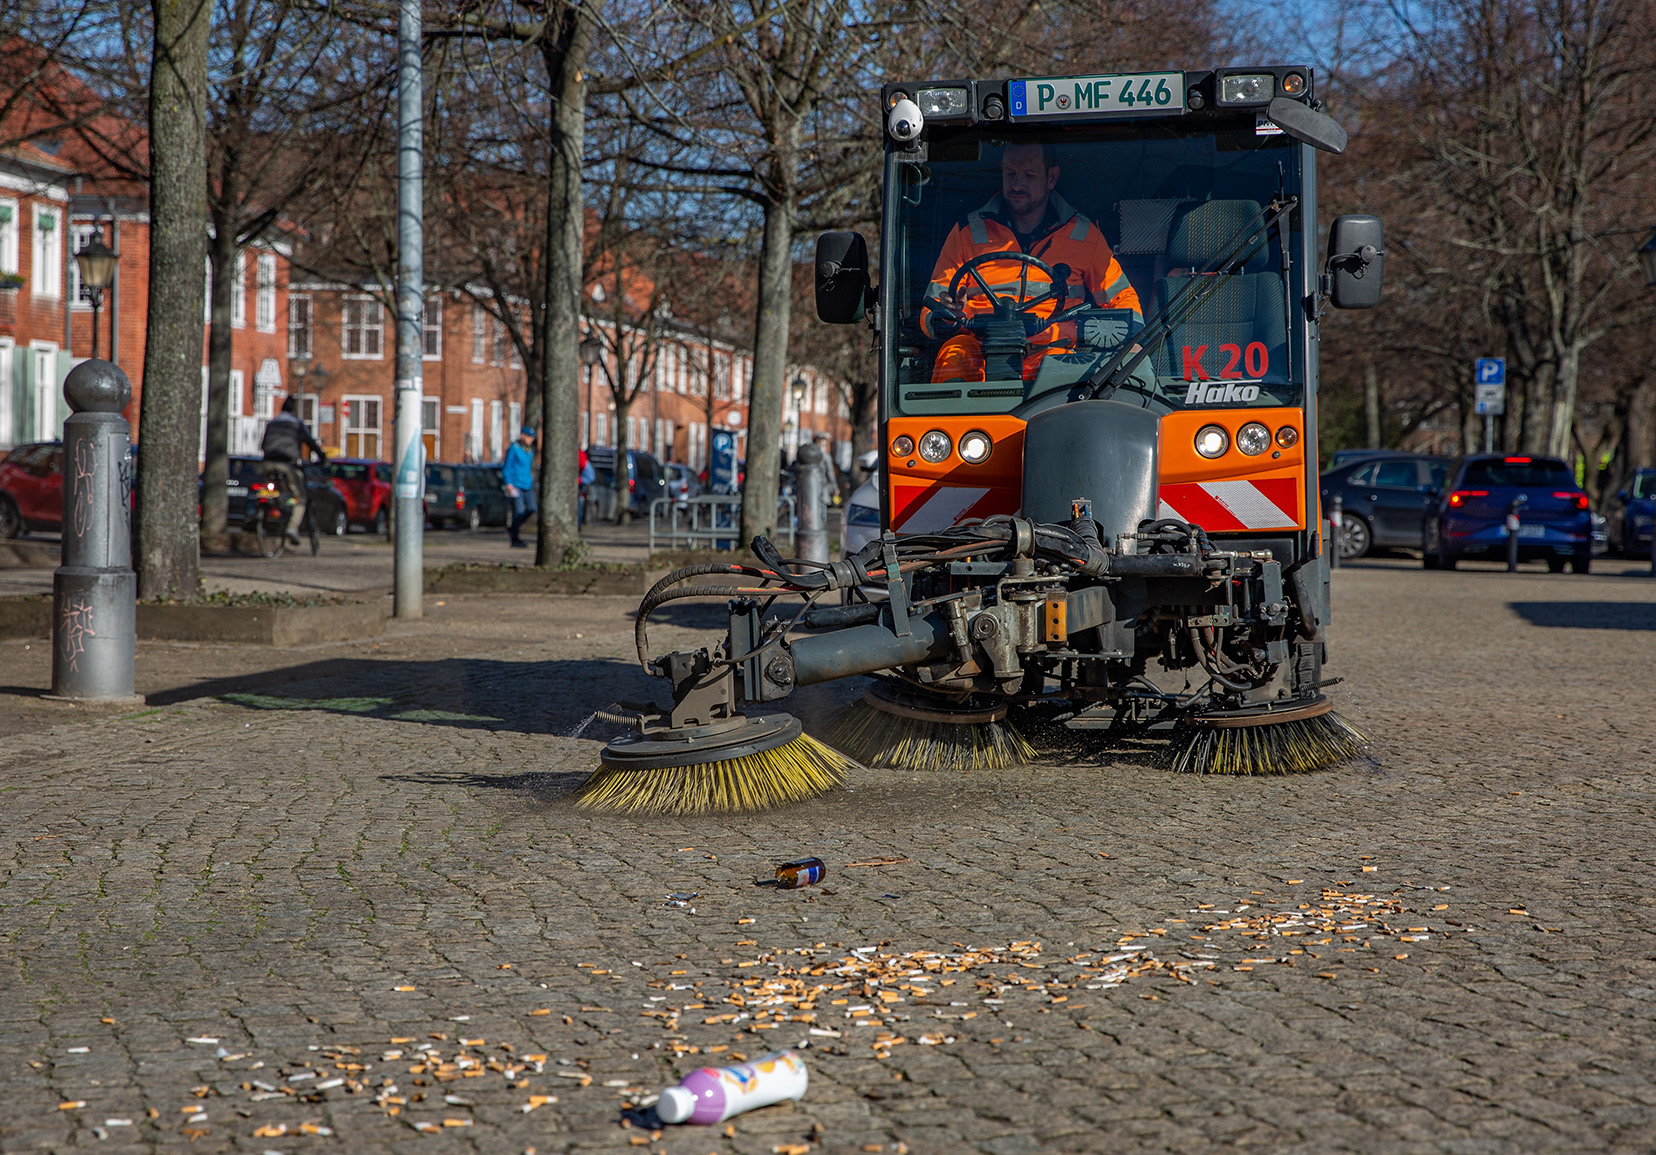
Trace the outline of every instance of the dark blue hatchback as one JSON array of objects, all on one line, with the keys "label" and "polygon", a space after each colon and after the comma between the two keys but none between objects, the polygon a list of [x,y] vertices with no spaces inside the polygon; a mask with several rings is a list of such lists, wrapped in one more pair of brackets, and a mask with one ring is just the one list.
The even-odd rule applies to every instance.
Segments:
[{"label": "dark blue hatchback", "polygon": [[1508,547],[1507,517],[1516,504],[1519,561],[1544,560],[1552,572],[1563,572],[1567,563],[1575,573],[1589,573],[1592,553],[1591,518],[1588,500],[1567,464],[1558,458],[1531,456],[1474,455],[1462,459],[1428,507],[1423,526],[1423,563],[1426,569],[1454,569],[1461,559],[1506,560]]}]

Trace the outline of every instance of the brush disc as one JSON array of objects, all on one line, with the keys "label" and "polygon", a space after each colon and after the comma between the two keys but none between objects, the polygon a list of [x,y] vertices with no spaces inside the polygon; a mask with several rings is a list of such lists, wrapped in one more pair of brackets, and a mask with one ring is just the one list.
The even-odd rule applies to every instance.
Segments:
[{"label": "brush disc", "polygon": [[1333,711],[1331,701],[1321,696],[1297,700],[1289,704],[1211,712],[1182,719],[1175,728],[1162,765],[1179,772],[1245,775],[1275,775],[1308,772],[1328,768],[1360,756],[1367,745],[1367,737]]},{"label": "brush disc", "polygon": [[1008,769],[1027,764],[1037,753],[1005,719],[1006,706],[998,703],[987,707],[956,706],[942,699],[925,699],[876,681],[865,692],[862,701],[850,704],[830,718],[824,730],[825,741],[865,765],[890,769],[958,771]]},{"label": "brush disc", "polygon": [[818,796],[840,783],[852,762],[803,733],[798,721],[787,714],[738,719],[720,725],[625,736],[611,741],[601,754],[600,765],[577,792],[577,805],[583,808],[662,814],[725,813],[757,811]]}]

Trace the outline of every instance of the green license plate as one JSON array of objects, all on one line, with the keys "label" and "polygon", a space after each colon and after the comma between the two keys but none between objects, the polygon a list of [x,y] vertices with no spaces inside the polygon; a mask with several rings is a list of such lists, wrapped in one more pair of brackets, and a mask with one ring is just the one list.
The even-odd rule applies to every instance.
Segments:
[{"label": "green license plate", "polygon": [[1037,78],[1011,81],[1008,87],[1010,118],[1015,121],[1056,118],[1182,114],[1185,103],[1184,78],[1182,72],[1164,72],[1057,78]]}]

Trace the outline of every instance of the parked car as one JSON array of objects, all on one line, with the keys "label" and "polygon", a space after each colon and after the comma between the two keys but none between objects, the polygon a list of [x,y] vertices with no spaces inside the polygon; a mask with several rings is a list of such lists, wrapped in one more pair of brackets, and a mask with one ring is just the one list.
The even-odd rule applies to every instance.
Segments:
[{"label": "parked car", "polygon": [[1426,513],[1423,531],[1423,563],[1426,569],[1453,569],[1465,557],[1505,561],[1508,545],[1506,518],[1514,500],[1523,499],[1519,507],[1518,560],[1544,560],[1553,573],[1563,572],[1567,563],[1578,575],[1590,572],[1592,553],[1592,527],[1588,500],[1565,461],[1553,457],[1478,455],[1462,458]]},{"label": "parked car", "polygon": [[1327,470],[1331,471],[1346,466],[1353,465],[1361,461],[1380,458],[1415,457],[1421,455],[1407,451],[1370,448],[1348,448],[1336,450],[1330,457]]},{"label": "parked car", "polygon": [[[476,526],[505,526],[509,518],[510,504],[504,491],[502,466],[496,465],[471,465],[462,468],[462,480],[465,488],[468,513],[476,511]],[[472,521],[468,515],[468,525]]]},{"label": "parked car", "polygon": [[693,497],[700,496],[704,491],[702,483],[696,474],[688,465],[676,463],[667,463],[664,467],[666,473],[665,494],[676,502],[682,503]]},{"label": "parked car", "polygon": [[1446,478],[1451,462],[1448,458],[1388,453],[1384,456],[1366,458],[1328,470],[1320,476],[1320,490],[1325,517],[1331,512],[1336,495],[1342,500],[1342,522],[1339,545],[1342,561],[1363,556],[1375,548],[1420,548],[1422,516]]},{"label": "parked car", "polygon": [[336,458],[329,460],[326,470],[345,500],[349,524],[361,527],[381,536],[388,535],[392,505],[392,465],[388,462],[356,458]]},{"label": "parked car", "polygon": [[480,523],[476,509],[468,509],[468,500],[462,471],[465,467],[455,464],[431,463],[426,466],[424,507],[427,525],[431,528],[458,527],[476,528]]},{"label": "parked car", "polygon": [[867,479],[850,494],[843,507],[840,538],[842,558],[848,558],[881,534],[881,521],[879,475],[876,470],[878,453],[873,450],[859,457],[858,465],[865,471],[870,471]]},{"label": "parked car", "polygon": [[1637,469],[1629,484],[1613,496],[1606,508],[1607,532],[1611,548],[1628,556],[1649,556],[1652,547],[1653,525],[1656,521],[1656,469]]},{"label": "parked car", "polygon": [[623,511],[635,517],[648,517],[652,501],[667,496],[665,469],[653,455],[641,450],[629,450],[624,488],[627,495],[624,511],[616,480],[616,450],[609,447],[596,447],[588,449],[588,458],[596,477],[588,487],[588,515],[596,520],[618,521]]},{"label": "parked car", "polygon": [[[347,531],[349,521],[345,496],[334,485],[326,466],[310,462],[304,468],[307,492],[308,513],[322,533],[343,536]],[[228,497],[227,526],[238,529],[251,524],[250,518],[258,505],[251,492],[266,480],[266,464],[261,458],[246,456],[233,456],[228,459],[227,493]],[[198,492],[202,483],[198,478]]]},{"label": "parked car", "polygon": [[48,441],[22,444],[12,449],[0,462],[0,539],[12,538],[25,531],[60,531],[62,516],[62,467],[63,449],[60,441]]}]

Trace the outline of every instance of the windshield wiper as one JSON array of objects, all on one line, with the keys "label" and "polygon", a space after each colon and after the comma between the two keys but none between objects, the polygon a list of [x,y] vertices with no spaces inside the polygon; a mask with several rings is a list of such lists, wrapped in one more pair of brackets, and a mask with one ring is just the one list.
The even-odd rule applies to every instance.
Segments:
[{"label": "windshield wiper", "polygon": [[1269,230],[1296,208],[1299,202],[1296,196],[1279,196],[1271,201],[1262,223],[1256,227],[1251,222],[1233,235],[1228,251],[1200,270],[1193,270],[1177,293],[1145,323],[1144,327],[1103,366],[1080,383],[1080,399],[1108,397],[1125,384],[1143,361],[1162,346],[1177,328],[1199,309],[1238,268],[1268,243]]}]

